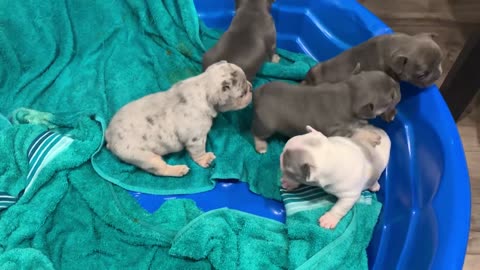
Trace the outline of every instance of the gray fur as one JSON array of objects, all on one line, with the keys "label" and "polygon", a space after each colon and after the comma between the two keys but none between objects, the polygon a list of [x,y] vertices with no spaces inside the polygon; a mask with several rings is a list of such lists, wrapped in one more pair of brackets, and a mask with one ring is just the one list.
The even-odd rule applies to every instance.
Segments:
[{"label": "gray fur", "polygon": [[318,64],[310,69],[305,78],[304,84],[313,85],[324,82],[335,82],[342,81],[348,78],[357,63],[360,63],[362,71],[375,70],[380,70],[386,72],[395,79],[408,82],[419,87],[426,87],[431,85],[442,75],[441,63],[443,59],[442,51],[438,45],[432,38],[436,34],[426,33],[414,35],[409,35],[401,33],[394,33],[374,37],[350,49],[343,52],[329,60]]},{"label": "gray fur", "polygon": [[252,81],[258,71],[266,61],[270,61],[276,56],[278,62],[278,55],[275,55],[276,47],[276,32],[274,22],[270,12],[273,0],[236,0],[236,13],[227,31],[224,33],[215,46],[205,53],[203,57],[203,68],[205,69],[212,64],[220,60],[226,60],[239,66],[243,69],[248,79]]},{"label": "gray fur", "polygon": [[[262,152],[266,149],[265,140],[276,133],[291,137],[305,133],[305,126],[309,125],[328,136],[352,136],[352,130],[364,125],[368,119],[372,119],[397,105],[401,97],[399,83],[381,71],[368,71],[351,75],[349,79],[343,82],[335,83],[323,83],[315,86],[295,85],[282,82],[274,82],[266,84],[255,91],[253,99],[254,111],[252,126],[252,132],[254,136],[257,151]],[[264,143],[263,147],[259,146]]]},{"label": "gray fur", "polygon": [[[205,153],[205,147],[207,135],[211,127],[213,118],[220,112],[243,109],[251,102],[251,84],[247,81],[244,73],[238,66],[221,61],[207,68],[204,73],[176,84],[169,90],[149,95],[129,103],[120,109],[113,117],[106,132],[107,147],[124,162],[130,163],[157,175],[181,176],[187,173],[189,168],[184,165],[171,166],[163,162],[161,156],[171,153],[180,151],[186,148],[192,158],[201,166],[207,167],[215,157],[212,153]],[[233,86],[231,73],[236,71],[237,84]]]}]

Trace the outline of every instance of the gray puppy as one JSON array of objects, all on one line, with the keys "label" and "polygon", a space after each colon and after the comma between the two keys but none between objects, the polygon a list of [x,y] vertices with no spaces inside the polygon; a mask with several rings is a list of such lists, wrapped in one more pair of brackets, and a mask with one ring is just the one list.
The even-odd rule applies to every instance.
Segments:
[{"label": "gray puppy", "polygon": [[414,35],[409,35],[401,33],[394,33],[374,37],[361,44],[343,52],[337,56],[327,61],[318,64],[310,69],[305,78],[304,84],[313,85],[324,82],[335,82],[342,81],[348,78],[359,62],[362,71],[377,70],[384,71],[394,78],[411,83],[419,87],[426,87],[431,85],[441,76],[442,72],[441,63],[443,59],[442,51],[432,38],[436,34],[429,33],[425,33]]},{"label": "gray puppy", "polygon": [[[436,34],[430,33],[423,33],[415,35],[409,35],[401,33],[394,33],[374,37],[361,44],[343,52],[337,56],[327,61],[318,64],[309,70],[302,84],[315,85],[324,82],[336,82],[346,80],[359,62],[362,71],[376,70],[380,70],[385,72],[398,81],[403,80],[419,87],[426,87],[431,85],[441,76],[442,70],[441,63],[443,59],[443,55],[441,50],[437,43],[432,39]],[[396,108],[383,113],[382,118],[387,121],[392,121],[396,114]]]},{"label": "gray puppy", "polygon": [[295,85],[282,82],[274,82],[266,84],[254,91],[253,98],[254,112],[252,124],[252,131],[257,152],[264,154],[267,150],[267,139],[276,133],[291,137],[305,133],[305,126],[309,125],[327,136],[351,136],[353,130],[366,124],[368,119],[372,119],[397,105],[401,97],[399,83],[382,71],[369,71],[351,75],[346,81],[335,83],[324,83],[314,86]]},{"label": "gray puppy", "polygon": [[250,81],[254,79],[257,72],[261,68],[265,61],[271,61],[277,63],[280,59],[276,52],[276,33],[274,21],[270,13],[271,7],[274,0],[236,0],[236,13],[228,29],[222,36],[213,48],[206,52],[203,57],[203,66],[204,70],[211,64],[221,60],[225,60],[241,67]]},{"label": "gray puppy", "polygon": [[186,148],[193,160],[202,167],[208,167],[215,158],[213,153],[205,151],[207,135],[218,112],[222,112],[242,109],[250,103],[252,96],[251,92],[252,87],[241,68],[224,60],[212,65],[202,74],[177,83],[169,90],[149,95],[127,104],[116,113],[109,124],[106,134],[107,148],[122,160],[141,168],[155,175],[180,177],[188,173],[189,169],[186,165],[168,165],[161,157],[167,154],[177,152]]}]

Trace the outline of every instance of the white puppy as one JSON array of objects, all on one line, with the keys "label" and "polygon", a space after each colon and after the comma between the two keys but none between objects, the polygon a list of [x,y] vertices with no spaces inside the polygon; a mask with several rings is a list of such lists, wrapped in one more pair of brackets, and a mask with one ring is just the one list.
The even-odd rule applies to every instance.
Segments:
[{"label": "white puppy", "polygon": [[[334,206],[319,219],[320,226],[326,228],[333,229],[359,199],[362,191],[368,189],[376,193],[380,188],[378,181],[388,162],[390,155],[391,142],[386,132],[370,125],[357,129],[351,138],[335,136],[327,137],[307,125],[307,134],[292,137],[286,144],[280,158],[280,164],[282,172],[282,187],[287,190],[295,189],[301,184],[321,187],[330,194],[335,195],[338,199]],[[379,145],[373,146],[371,142],[377,139],[380,134],[381,140]]]},{"label": "white puppy", "polygon": [[109,124],[106,133],[107,148],[122,160],[139,167],[155,175],[164,176],[180,177],[188,173],[190,169],[185,165],[169,165],[161,157],[170,153],[178,152],[185,148],[196,163],[203,167],[208,167],[215,158],[214,153],[206,152],[206,145],[207,135],[218,112],[239,110],[245,107],[251,102],[252,96],[251,92],[252,86],[241,68],[225,61],[220,61],[208,67],[206,71],[199,75],[176,83],[171,89],[146,96],[127,104],[116,113]]}]

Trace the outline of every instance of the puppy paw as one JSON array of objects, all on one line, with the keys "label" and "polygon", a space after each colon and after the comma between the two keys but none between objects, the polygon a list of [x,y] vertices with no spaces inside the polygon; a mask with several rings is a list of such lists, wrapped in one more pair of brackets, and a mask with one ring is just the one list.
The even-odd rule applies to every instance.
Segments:
[{"label": "puppy paw", "polygon": [[381,136],[375,132],[374,131],[366,130],[360,130],[360,132],[355,133],[353,136],[353,138],[362,142],[365,142],[369,144],[374,147],[380,144],[381,142]]},{"label": "puppy paw", "polygon": [[280,57],[278,54],[274,54],[272,57],[271,62],[275,63],[279,63],[281,58]]},{"label": "puppy paw", "polygon": [[209,152],[193,160],[197,163],[197,164],[204,168],[205,168],[209,167],[212,162],[216,157],[212,152]]},{"label": "puppy paw", "polygon": [[382,119],[387,122],[392,122],[395,118],[397,111],[395,108],[394,109],[384,112],[381,116]]},{"label": "puppy paw", "polygon": [[267,142],[256,137],[254,138],[255,144],[255,148],[258,153],[263,154],[267,152],[268,145]]},{"label": "puppy paw", "polygon": [[293,182],[286,180],[283,178],[282,177],[281,184],[282,188],[288,191],[290,191],[295,189],[301,184],[294,182]]},{"label": "puppy paw", "polygon": [[165,171],[160,172],[160,175],[175,177],[181,177],[187,174],[188,174],[189,170],[190,170],[188,166],[184,165],[177,165],[171,166],[169,165],[166,169]]},{"label": "puppy paw", "polygon": [[378,134],[372,132],[370,136],[368,136],[367,141],[374,147],[380,144],[381,142],[381,136]]},{"label": "puppy paw", "polygon": [[379,191],[381,186],[380,185],[377,181],[376,183],[369,188],[369,189],[371,192],[375,192]]},{"label": "puppy paw", "polygon": [[337,217],[329,212],[326,212],[324,215],[319,218],[318,222],[320,226],[326,229],[334,229],[338,223],[340,219],[340,218]]}]

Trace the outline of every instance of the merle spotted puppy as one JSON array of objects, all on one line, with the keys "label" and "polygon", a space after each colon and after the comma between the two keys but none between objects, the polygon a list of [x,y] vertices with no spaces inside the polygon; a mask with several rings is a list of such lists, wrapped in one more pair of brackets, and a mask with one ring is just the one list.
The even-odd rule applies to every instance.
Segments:
[{"label": "merle spotted puppy", "polygon": [[109,124],[106,134],[107,148],[122,160],[138,167],[155,175],[179,177],[189,173],[189,168],[185,165],[169,165],[161,157],[167,154],[181,151],[185,148],[196,163],[203,167],[208,167],[215,158],[214,153],[205,151],[207,135],[218,112],[238,110],[247,106],[251,101],[252,96],[251,92],[252,87],[241,68],[225,61],[221,61],[210,66],[204,73],[177,83],[169,90],[149,95],[127,104],[116,113]]}]

